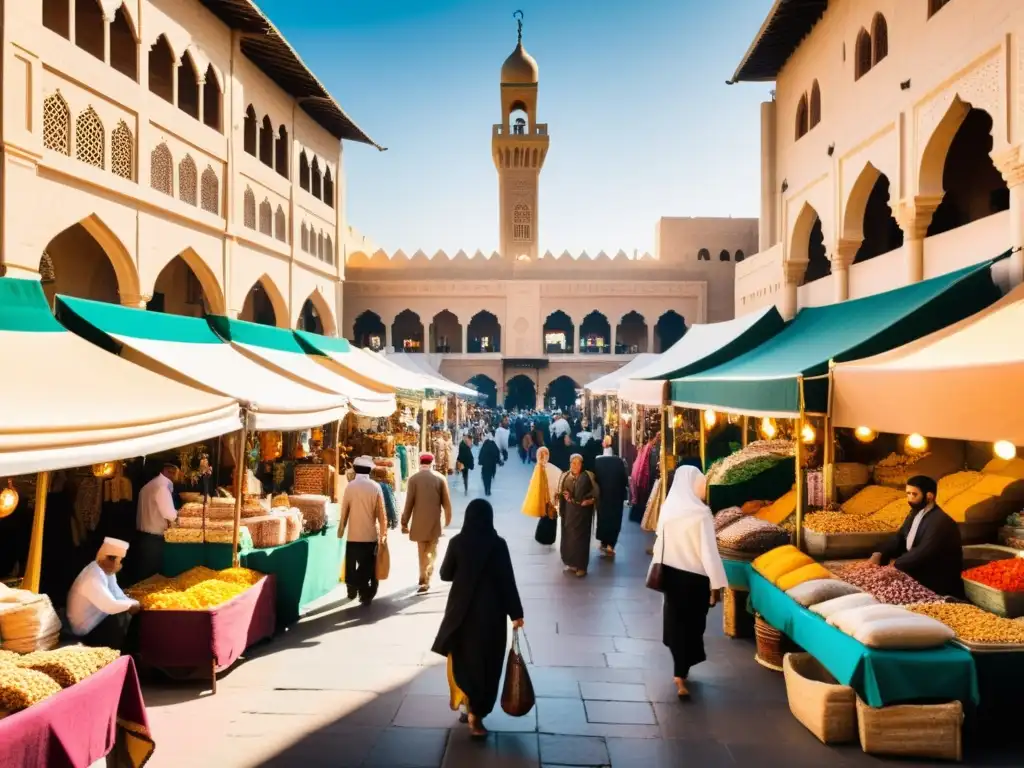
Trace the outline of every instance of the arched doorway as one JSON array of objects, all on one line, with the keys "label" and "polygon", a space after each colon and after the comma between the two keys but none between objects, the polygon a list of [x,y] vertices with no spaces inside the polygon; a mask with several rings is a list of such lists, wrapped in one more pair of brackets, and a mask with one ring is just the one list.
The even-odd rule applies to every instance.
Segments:
[{"label": "arched doorway", "polygon": [[273,301],[262,281],[258,281],[250,290],[243,305],[239,318],[241,320],[269,326],[278,326],[278,320]]},{"label": "arched doorway", "polygon": [[686,334],[686,326],[685,319],[673,310],[667,310],[659,319],[655,327],[655,336],[656,352],[660,353],[665,351],[679,341]]},{"label": "arched doorway", "polygon": [[485,310],[478,313],[471,318],[468,328],[468,353],[497,353],[501,351],[500,337],[501,329],[497,316]]},{"label": "arched doorway", "polygon": [[430,351],[438,353],[462,353],[462,327],[457,316],[449,310],[445,310],[434,316],[430,329],[431,344]]},{"label": "arched doorway", "polygon": [[610,345],[611,328],[607,317],[596,309],[585,317],[580,329],[580,351],[589,354],[604,354],[611,352]]},{"label": "arched doorway", "polygon": [[476,390],[485,397],[485,405],[489,408],[497,408],[497,384],[489,377],[483,374],[477,374],[467,381],[466,385]]},{"label": "arched doorway", "polygon": [[576,403],[579,386],[570,376],[562,375],[551,381],[545,390],[545,406],[564,411],[571,409]]},{"label": "arched doorway", "polygon": [[60,294],[110,303],[120,303],[118,277],[111,262],[103,248],[81,223],[76,223],[55,236],[45,248],[40,260],[40,272],[46,297],[52,308],[54,295]]},{"label": "arched doorway", "polygon": [[368,310],[362,313],[356,318],[353,328],[353,342],[357,347],[366,348],[376,351],[382,350],[387,344],[387,336],[386,327],[378,314]]},{"label": "arched doorway", "polygon": [[622,317],[616,329],[616,335],[615,354],[623,354],[646,353],[648,349],[647,333],[648,329],[644,316],[635,311],[631,311]]},{"label": "arched doorway", "polygon": [[831,262],[828,257],[825,249],[822,225],[820,217],[816,217],[810,231],[807,247],[808,260],[801,286],[831,275]]},{"label": "arched doorway", "polygon": [[990,155],[993,145],[992,132],[993,122],[991,116],[983,110],[969,108],[950,144],[943,167],[942,176],[943,199],[933,216],[926,236],[938,235],[1009,208],[1009,192],[1004,179],[995,166]]},{"label": "arched doorway", "polygon": [[574,343],[575,331],[572,319],[564,311],[558,310],[548,316],[543,326],[544,342],[544,349],[547,354],[570,353],[574,350]]},{"label": "arched doorway", "polygon": [[524,374],[519,374],[510,379],[506,384],[505,406],[506,410],[533,410],[537,403],[536,385],[532,378]]},{"label": "arched doorway", "polygon": [[863,221],[863,229],[864,239],[854,259],[854,263],[860,263],[903,246],[903,233],[892,213],[889,203],[890,195],[890,181],[884,174],[880,174],[877,179],[868,198]]},{"label": "arched doorway", "polygon": [[395,351],[414,352],[423,352],[424,338],[424,327],[417,313],[407,309],[398,314],[392,326],[392,340]]},{"label": "arched doorway", "polygon": [[325,334],[325,328],[324,323],[312,299],[307,299],[304,303],[301,309],[297,325],[298,330],[303,330],[312,333],[323,335]]},{"label": "arched doorway", "polygon": [[152,296],[147,305],[147,310],[200,318],[206,314],[215,314],[222,311],[219,300],[212,302],[205,292],[201,281],[186,259],[179,255],[174,257],[161,271],[155,283]]}]

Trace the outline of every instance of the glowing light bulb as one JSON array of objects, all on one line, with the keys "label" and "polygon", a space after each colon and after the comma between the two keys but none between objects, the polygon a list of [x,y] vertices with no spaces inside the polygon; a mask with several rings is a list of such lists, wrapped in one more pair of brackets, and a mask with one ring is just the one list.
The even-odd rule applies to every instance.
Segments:
[{"label": "glowing light bulb", "polygon": [[114,476],[116,469],[116,462],[105,462],[103,463],[93,465],[92,470],[92,474],[97,478],[108,478]]},{"label": "glowing light bulb", "polygon": [[7,487],[0,491],[0,518],[6,517],[13,513],[17,506],[19,499],[19,495],[13,484],[13,480],[9,479]]},{"label": "glowing light bulb", "polygon": [[804,444],[811,444],[815,442],[816,438],[816,432],[814,428],[811,424],[805,424],[801,431],[801,439]]},{"label": "glowing light bulb", "polygon": [[775,437],[777,430],[775,425],[769,417],[763,417],[760,427],[760,431],[765,438],[770,440]]},{"label": "glowing light bulb", "polygon": [[906,438],[905,445],[905,449],[911,453],[920,453],[926,450],[928,444],[926,439],[920,433],[913,433]]},{"label": "glowing light bulb", "polygon": [[703,414],[704,424],[707,429],[713,429],[717,422],[717,413],[712,409],[706,409]]},{"label": "glowing light bulb", "polygon": [[857,440],[863,443],[867,443],[873,441],[877,435],[871,428],[864,426],[856,427],[855,433],[854,433]]},{"label": "glowing light bulb", "polygon": [[1005,460],[1010,460],[1016,457],[1017,451],[1016,446],[1009,441],[1002,440],[995,443],[993,447],[994,454],[997,458]]}]

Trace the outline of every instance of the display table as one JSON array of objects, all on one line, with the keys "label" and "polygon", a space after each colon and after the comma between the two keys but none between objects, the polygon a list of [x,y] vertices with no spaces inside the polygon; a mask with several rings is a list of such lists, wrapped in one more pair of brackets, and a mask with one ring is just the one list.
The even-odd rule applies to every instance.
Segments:
[{"label": "display table", "polygon": [[[287,625],[295,622],[308,604],[328,593],[338,585],[344,546],[344,541],[338,538],[337,525],[331,525],[321,533],[307,535],[293,542],[276,547],[261,549],[251,549],[240,553],[241,565],[264,574],[276,575],[276,616],[278,624]],[[174,577],[200,564],[216,571],[231,567],[232,549],[231,544],[166,544],[164,549],[162,575]]]},{"label": "display table", "polygon": [[249,647],[261,640],[272,636],[276,628],[275,613],[276,576],[269,575],[229,601],[210,610],[145,610],[140,613],[139,659],[142,664],[165,670],[186,670],[207,669],[211,671],[214,693],[216,689],[216,673],[230,666]]},{"label": "display table", "polygon": [[741,561],[724,558],[722,558],[729,587],[733,589],[749,591],[749,574],[753,571],[749,561]]},{"label": "display table", "polygon": [[979,703],[979,689],[974,660],[969,652],[953,645],[923,650],[880,650],[867,647],[800,605],[749,567],[750,605],[765,620],[811,654],[841,683],[851,686],[868,705],[875,707],[926,700],[941,701],[961,700],[965,708]]},{"label": "display table", "polygon": [[156,748],[149,734],[146,712],[135,666],[130,657],[121,657],[95,674],[39,703],[0,720],[0,768],[23,768],[33,766],[52,768],[86,768],[110,754],[108,765],[117,768],[140,768]]}]

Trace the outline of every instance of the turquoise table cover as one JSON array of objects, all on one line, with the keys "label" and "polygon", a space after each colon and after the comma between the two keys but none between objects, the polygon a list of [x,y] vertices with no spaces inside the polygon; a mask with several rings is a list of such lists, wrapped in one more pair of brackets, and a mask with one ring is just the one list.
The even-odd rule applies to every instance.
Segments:
[{"label": "turquoise table cover", "polygon": [[761,576],[748,565],[750,597],[754,609],[767,622],[785,634],[819,661],[839,682],[851,686],[869,706],[878,707],[901,703],[960,700],[965,706],[978,705],[980,696],[974,660],[969,652],[953,645],[923,650],[885,650],[869,648],[826,622],[820,616],[801,606]]},{"label": "turquoise table cover", "polygon": [[749,575],[752,571],[749,561],[740,561],[723,558],[728,584],[730,588],[744,590],[749,590]]}]

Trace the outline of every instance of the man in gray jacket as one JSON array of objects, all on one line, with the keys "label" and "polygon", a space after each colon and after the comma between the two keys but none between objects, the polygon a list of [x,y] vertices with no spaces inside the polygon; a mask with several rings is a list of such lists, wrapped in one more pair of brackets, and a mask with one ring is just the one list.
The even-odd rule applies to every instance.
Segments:
[{"label": "man in gray jacket", "polygon": [[451,524],[452,510],[447,478],[432,469],[433,457],[429,452],[420,455],[420,470],[408,479],[405,504],[401,520],[402,533],[409,535],[410,540],[417,543],[419,554],[419,586],[418,593],[422,594],[428,591],[433,572],[438,541],[442,532],[441,516],[444,515],[444,528]]}]

